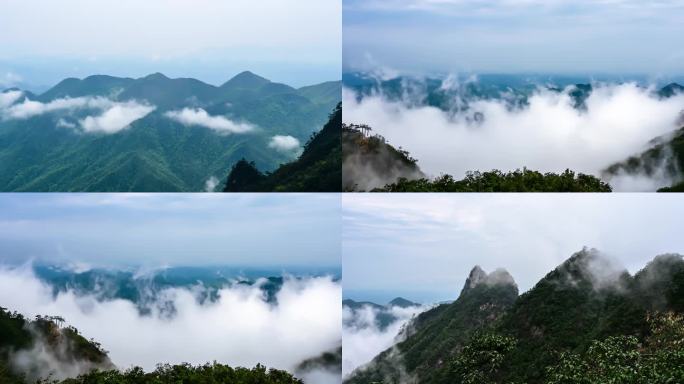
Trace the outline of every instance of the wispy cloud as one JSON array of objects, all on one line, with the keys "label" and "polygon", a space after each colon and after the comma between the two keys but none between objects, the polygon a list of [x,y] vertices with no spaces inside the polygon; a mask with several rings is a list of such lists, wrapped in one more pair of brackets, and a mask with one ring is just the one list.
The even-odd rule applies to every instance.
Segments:
[{"label": "wispy cloud", "polygon": [[126,128],[135,121],[142,118],[155,110],[155,107],[147,104],[140,104],[136,102],[128,102],[124,103],[119,103],[115,104],[106,110],[101,114],[97,116],[89,116],[79,122],[84,131],[89,133],[98,132],[109,134],[118,132]]},{"label": "wispy cloud", "polygon": [[235,122],[223,116],[213,116],[209,114],[203,108],[183,108],[185,109],[166,112],[164,116],[188,126],[196,125],[211,129],[223,134],[237,134],[246,133],[257,129],[253,124],[245,122]]},{"label": "wispy cloud", "polygon": [[90,108],[95,109],[103,109],[110,106],[114,103],[108,99],[100,97],[77,97],[75,98],[59,98],[45,103],[38,101],[26,99],[22,102],[10,106],[3,111],[3,116],[7,119],[25,119],[51,112]]},{"label": "wispy cloud", "polygon": [[0,113],[2,113],[2,110],[9,107],[22,97],[23,92],[15,90],[11,91],[7,91],[0,93]]},{"label": "wispy cloud", "polygon": [[0,94],[0,116],[5,120],[23,120],[49,113],[69,113],[76,110],[87,110],[102,111],[99,115],[89,116],[79,120],[79,124],[60,116],[56,121],[56,126],[64,128],[77,129],[85,133],[103,133],[110,134],[118,132],[126,128],[135,121],[144,117],[156,109],[156,107],[145,103],[140,103],[136,101],[118,102],[102,97],[93,97],[59,98],[46,103],[26,98],[21,102],[17,103],[23,94],[21,91],[11,91]]}]

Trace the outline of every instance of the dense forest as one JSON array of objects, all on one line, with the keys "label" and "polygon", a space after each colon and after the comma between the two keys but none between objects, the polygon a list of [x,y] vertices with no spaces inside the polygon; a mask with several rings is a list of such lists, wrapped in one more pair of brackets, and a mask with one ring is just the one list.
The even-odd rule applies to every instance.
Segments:
[{"label": "dense forest", "polygon": [[662,255],[655,258],[644,268],[633,276],[594,250],[583,249],[549,273],[527,292],[519,296],[517,286],[508,273],[502,270],[487,274],[478,267],[473,269],[458,299],[452,303],[440,305],[417,316],[405,329],[401,342],[378,355],[372,362],[356,370],[345,383],[547,383],[552,384],[645,383],[684,383],[684,261],[680,255]]},{"label": "dense forest", "polygon": [[[59,317],[39,316],[34,319],[27,319],[22,315],[0,307],[0,384],[30,384],[34,383],[51,384],[119,384],[134,383],[138,384],[179,383],[277,384],[304,384],[288,372],[258,365],[253,368],[235,368],[215,362],[197,366],[186,364],[169,365],[161,364],[153,372],[145,372],[141,367],[133,367],[124,371],[118,371],[109,359],[105,350],[96,341],[85,339],[75,327],[63,326],[65,320]],[[73,378],[60,377],[69,376]]]},{"label": "dense forest", "polygon": [[[8,118],[0,109],[0,189],[7,191],[188,192],[206,190],[208,180],[222,177],[240,158],[248,158],[262,169],[271,170],[295,157],[295,151],[280,151],[269,146],[274,136],[287,136],[304,143],[325,121],[329,113],[341,100],[341,82],[335,81],[297,88],[271,81],[246,70],[217,87],[191,78],[170,78],[158,73],[135,79],[96,75],[81,79],[67,78],[39,96],[25,90],[12,107],[42,107],[46,112],[19,118]],[[114,112],[137,103],[152,111],[115,132],[86,132],[82,124],[110,110],[95,107],[99,103],[115,105]],[[231,132],[231,124],[254,127],[247,132]],[[88,103],[80,108],[56,108],[77,102]],[[181,116],[191,115],[202,119],[173,119],[174,114]]]},{"label": "dense forest", "polygon": [[345,191],[402,192],[612,192],[610,185],[593,176],[567,170],[560,174],[551,172],[545,173],[526,169],[507,172],[496,170],[485,172],[476,171],[467,173],[464,179],[458,180],[447,174],[431,179],[422,172],[417,164],[418,160],[410,156],[409,152],[401,148],[395,148],[379,135],[371,134],[372,128],[366,125],[344,124],[342,136],[343,150],[343,187]]},{"label": "dense forest", "polygon": [[342,107],[340,102],[330,115],[328,121],[320,131],[313,134],[305,145],[303,152],[298,159],[290,163],[282,165],[272,172],[262,173],[253,161],[249,161],[242,157],[232,168],[225,183],[224,192],[289,192],[298,191],[321,192],[341,192],[341,166],[342,150],[340,144],[340,131],[342,123]]}]

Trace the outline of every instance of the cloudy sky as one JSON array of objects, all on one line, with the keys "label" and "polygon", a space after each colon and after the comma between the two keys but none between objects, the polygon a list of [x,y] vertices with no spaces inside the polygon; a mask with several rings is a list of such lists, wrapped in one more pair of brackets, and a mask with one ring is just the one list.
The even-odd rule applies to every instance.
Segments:
[{"label": "cloudy sky", "polygon": [[353,299],[385,302],[399,295],[426,303],[456,299],[472,266],[479,265],[488,272],[500,267],[507,269],[513,276],[522,292],[529,289],[548,272],[585,246],[602,251],[633,273],[644,267],[655,255],[666,253],[684,253],[684,243],[678,223],[684,212],[681,196],[645,194],[488,194],[398,194],[392,195],[344,194],[343,199],[343,251],[344,297]]},{"label": "cloudy sky", "polygon": [[366,69],[381,65],[408,72],[489,72],[508,73],[525,72],[639,74],[658,76],[684,74],[684,48],[679,40],[684,33],[684,3],[677,0],[643,1],[639,0],[343,0],[344,69]]},{"label": "cloudy sky", "polygon": [[17,264],[32,260],[60,263],[76,262],[105,267],[116,266],[140,266],[144,267],[213,265],[259,267],[338,267],[340,262],[340,239],[341,225],[339,196],[320,194],[151,194],[4,194],[0,200],[0,262]]},{"label": "cloudy sky", "polygon": [[97,73],[136,77],[155,72],[162,72],[171,77],[193,77],[219,85],[240,71],[250,70],[276,81],[299,85],[340,79],[341,5],[340,0],[145,0],[64,0],[59,2],[48,0],[4,0],[0,7],[0,87],[14,84],[51,85],[66,77],[82,77]]}]

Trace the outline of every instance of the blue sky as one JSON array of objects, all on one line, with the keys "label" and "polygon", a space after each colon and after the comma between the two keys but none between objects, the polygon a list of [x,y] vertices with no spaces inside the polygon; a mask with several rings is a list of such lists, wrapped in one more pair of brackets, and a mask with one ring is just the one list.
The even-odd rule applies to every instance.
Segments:
[{"label": "blue sky", "polygon": [[82,77],[94,74],[138,77],[155,72],[162,72],[171,77],[193,77],[218,85],[244,70],[250,70],[273,80],[301,86],[340,78],[341,52],[341,0],[144,0],[3,0],[0,11],[0,88],[16,84],[27,84],[36,86],[53,85],[65,77]]},{"label": "blue sky", "polygon": [[411,73],[451,72],[508,73],[534,72],[572,74],[644,74],[654,77],[684,75],[684,46],[680,43],[684,32],[684,3],[677,0],[642,1],[638,0],[343,0],[343,65],[345,70],[367,70],[380,66]]},{"label": "blue sky", "polygon": [[31,260],[58,264],[81,263],[95,267],[127,267],[196,266],[211,265],[253,267],[339,267],[341,226],[340,199],[338,195],[330,194],[1,194],[0,199],[0,261],[15,264]]},{"label": "blue sky", "polygon": [[343,248],[342,253],[344,297],[359,300],[371,300],[384,303],[397,296],[426,303],[456,299],[471,269],[478,264],[488,273],[497,268],[505,268],[512,274],[522,292],[529,289],[546,274],[583,247],[596,248],[633,273],[644,267],[654,256],[665,253],[684,253],[684,241],[679,224],[684,211],[681,197],[647,194],[490,194],[344,194],[342,203],[343,227]]}]

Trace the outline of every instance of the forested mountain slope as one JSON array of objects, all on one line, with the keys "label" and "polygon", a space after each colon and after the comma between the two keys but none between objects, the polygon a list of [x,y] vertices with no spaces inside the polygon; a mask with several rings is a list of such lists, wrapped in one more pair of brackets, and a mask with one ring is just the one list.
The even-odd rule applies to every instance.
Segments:
[{"label": "forested mountain slope", "polygon": [[329,82],[297,89],[262,78],[250,72],[243,72],[219,87],[188,78],[171,79],[159,73],[136,79],[97,75],[81,79],[67,78],[40,96],[18,90],[7,90],[0,94],[0,190],[12,191],[203,191],[213,178],[221,178],[240,158],[249,158],[262,169],[269,170],[296,157],[296,150],[280,150],[272,146],[273,137],[281,136],[304,142],[327,120],[327,115],[340,101],[340,82]]}]

